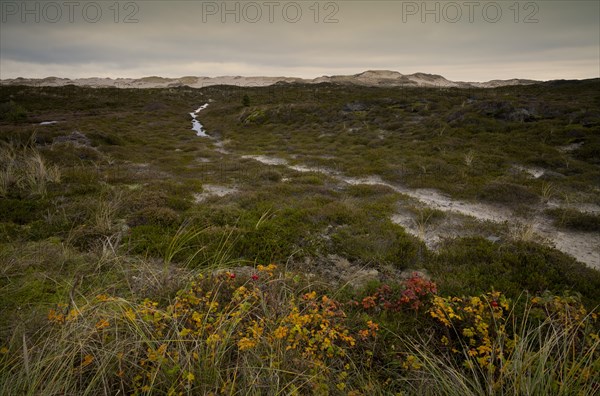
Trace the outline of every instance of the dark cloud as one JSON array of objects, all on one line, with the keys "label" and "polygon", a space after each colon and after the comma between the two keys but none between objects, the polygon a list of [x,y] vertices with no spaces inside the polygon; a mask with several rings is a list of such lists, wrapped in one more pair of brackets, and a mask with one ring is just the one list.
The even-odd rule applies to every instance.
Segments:
[{"label": "dark cloud", "polygon": [[[592,1],[557,1],[517,2],[519,13],[515,15],[514,1],[444,2],[428,2],[426,8],[433,13],[423,13],[422,2],[390,1],[354,1],[318,2],[318,16],[313,1],[237,2],[175,1],[91,2],[81,1],[70,22],[63,1],[52,2],[64,8],[62,17],[53,24],[47,20],[57,17],[50,7],[44,12],[44,2],[3,1],[0,31],[0,77],[45,77],[49,71],[68,77],[97,75],[129,77],[139,77],[148,74],[170,76],[193,75],[251,74],[312,76],[360,71],[373,68],[397,70],[404,73],[420,71],[439,73],[456,80],[484,80],[515,77],[546,79],[597,77],[600,54],[599,4]],[[22,16],[6,4],[21,7],[25,4],[32,13]],[[89,20],[96,8],[102,9],[102,17],[92,24]],[[137,23],[122,23],[131,12]],[[477,4],[469,21],[469,4]],[[329,14],[337,23],[323,23]],[[37,3],[40,23],[34,22]],[[81,11],[90,3],[87,16]],[[114,4],[119,6],[119,14],[115,14]],[[299,5],[302,15],[295,13]],[[502,16],[493,13],[501,9]],[[228,13],[220,14],[226,6]],[[461,18],[455,11],[461,9]],[[261,16],[255,12],[260,7]]]}]

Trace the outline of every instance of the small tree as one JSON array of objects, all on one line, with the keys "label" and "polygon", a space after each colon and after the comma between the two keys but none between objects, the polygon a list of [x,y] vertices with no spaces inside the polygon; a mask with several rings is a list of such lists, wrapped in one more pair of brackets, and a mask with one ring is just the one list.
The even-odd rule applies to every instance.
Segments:
[{"label": "small tree", "polygon": [[242,102],[243,106],[246,107],[250,106],[250,99],[248,95],[246,93],[243,97]]}]

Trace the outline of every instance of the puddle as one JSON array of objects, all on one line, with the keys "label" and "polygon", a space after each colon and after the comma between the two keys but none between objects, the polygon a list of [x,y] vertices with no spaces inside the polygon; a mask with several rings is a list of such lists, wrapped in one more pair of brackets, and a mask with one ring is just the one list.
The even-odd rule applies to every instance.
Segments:
[{"label": "puddle", "polygon": [[38,125],[44,126],[49,125],[53,125],[58,123],[58,121],[44,121],[46,122],[42,122]]}]

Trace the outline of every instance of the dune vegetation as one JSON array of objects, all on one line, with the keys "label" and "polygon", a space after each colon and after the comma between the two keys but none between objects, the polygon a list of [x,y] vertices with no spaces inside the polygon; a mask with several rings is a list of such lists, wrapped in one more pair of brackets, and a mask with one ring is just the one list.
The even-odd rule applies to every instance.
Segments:
[{"label": "dune vegetation", "polygon": [[[143,89],[1,86],[0,95],[0,394],[13,395],[306,395],[592,395],[600,392],[599,373],[600,235],[600,80],[585,80],[485,89],[386,88],[329,84],[279,84],[260,88],[226,86]],[[191,129],[191,112],[206,104],[198,117],[210,137],[198,137]]]}]

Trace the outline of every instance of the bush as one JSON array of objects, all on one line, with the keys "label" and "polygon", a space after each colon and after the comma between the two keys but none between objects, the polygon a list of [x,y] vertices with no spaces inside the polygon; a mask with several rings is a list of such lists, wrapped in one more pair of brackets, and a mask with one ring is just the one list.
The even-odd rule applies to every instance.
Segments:
[{"label": "bush", "polygon": [[495,244],[483,238],[464,238],[455,241],[442,249],[437,256],[435,261],[426,264],[438,282],[441,292],[455,295],[468,294],[479,294],[491,289],[502,290],[508,297],[516,298],[525,290],[535,294],[547,290],[556,293],[561,293],[568,290],[581,293],[583,302],[590,307],[597,305],[600,300],[600,272],[577,262],[572,258],[556,250],[530,242],[516,242],[508,244]]},{"label": "bush", "polygon": [[0,104],[0,120],[5,120],[11,122],[19,122],[23,121],[27,119],[27,110],[22,106],[18,104],[11,100],[11,101]]},{"label": "bush", "polygon": [[526,187],[520,185],[509,183],[499,182],[495,182],[484,186],[479,194],[479,199],[491,202],[514,206],[517,205],[525,205],[539,203],[539,198],[536,194],[532,192]]},{"label": "bush", "polygon": [[554,220],[554,224],[558,227],[576,231],[593,232],[600,232],[600,214],[584,213],[574,209],[557,208],[555,209],[549,209],[544,212]]},{"label": "bush", "polygon": [[176,225],[180,221],[178,213],[173,210],[173,209],[165,207],[148,207],[138,211],[131,215],[130,219],[128,222],[129,226],[133,227],[143,225],[156,225],[164,227],[170,227]]},{"label": "bush", "polygon": [[[275,264],[219,271],[195,278],[169,302],[161,303],[147,299],[137,303],[102,293],[73,305],[57,304],[48,311],[47,322],[40,325],[36,337],[14,337],[0,347],[0,393],[5,394],[47,393],[86,394],[178,394],[247,394],[251,392],[313,394],[433,394],[452,395],[557,394],[594,394],[598,390],[594,375],[600,357],[597,312],[586,310],[576,296],[543,294],[513,302],[498,291],[463,297],[438,295],[433,282],[414,276],[401,285],[383,286],[373,295],[345,303],[318,291],[299,274],[279,272]],[[404,322],[411,317],[416,317],[421,328],[417,339],[382,326],[382,322]]]}]

